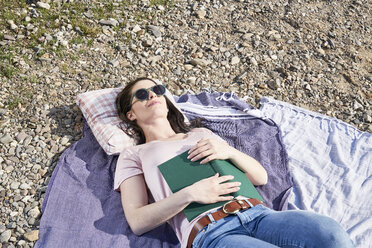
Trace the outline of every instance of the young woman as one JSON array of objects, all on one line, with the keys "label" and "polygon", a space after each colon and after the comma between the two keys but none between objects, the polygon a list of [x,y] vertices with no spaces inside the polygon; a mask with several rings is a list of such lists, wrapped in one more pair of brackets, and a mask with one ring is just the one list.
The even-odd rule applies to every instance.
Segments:
[{"label": "young woman", "polygon": [[[201,164],[216,159],[229,159],[237,167],[242,170],[254,185],[264,185],[267,181],[267,174],[264,168],[254,159],[230,146],[226,142],[206,128],[194,128],[190,125],[186,125],[182,113],[166,98],[164,86],[158,85],[152,80],[148,78],[139,78],[128,84],[118,96],[116,103],[120,118],[128,123],[131,127],[129,135],[139,137],[139,145],[129,148],[122,152],[119,157],[115,174],[114,187],[121,192],[122,205],[129,225],[136,235],[140,235],[166,222],[171,225],[180,241],[182,247],[321,247],[352,247],[352,243],[346,232],[333,219],[305,211],[274,211],[263,206],[259,200],[244,198],[239,200],[225,195],[239,190],[240,182],[229,182],[233,177],[216,175],[199,181],[173,194],[159,171],[157,166],[179,154],[189,150],[188,159],[195,161],[201,159]],[[217,202],[231,200],[224,208],[212,209],[189,222],[182,211],[187,205],[194,202],[205,204]]]}]

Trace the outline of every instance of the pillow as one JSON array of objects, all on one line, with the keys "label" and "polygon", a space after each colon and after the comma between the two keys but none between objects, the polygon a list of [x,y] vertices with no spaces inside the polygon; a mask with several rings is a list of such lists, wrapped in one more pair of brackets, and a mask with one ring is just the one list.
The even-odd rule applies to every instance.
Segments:
[{"label": "pillow", "polygon": [[[118,154],[126,148],[132,146],[136,145],[136,141],[127,135],[123,130],[127,128],[127,124],[120,119],[117,113],[115,101],[117,96],[124,87],[123,85],[122,87],[105,89],[86,92],[81,94],[77,95],[76,101],[95,137],[100,145],[107,154],[110,155]],[[179,110],[171,93],[166,89],[166,95]],[[160,82],[156,81],[158,84],[162,84]],[[187,121],[186,116],[185,119]]]}]

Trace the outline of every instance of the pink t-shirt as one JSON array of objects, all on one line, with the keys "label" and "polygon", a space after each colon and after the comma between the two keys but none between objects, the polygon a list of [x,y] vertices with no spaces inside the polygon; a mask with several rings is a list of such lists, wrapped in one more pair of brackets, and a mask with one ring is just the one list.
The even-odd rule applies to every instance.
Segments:
[{"label": "pink t-shirt", "polygon": [[[222,139],[206,128],[195,128],[189,132],[185,138],[181,140],[165,141],[153,141],[126,149],[119,156],[115,173],[114,184],[114,190],[120,190],[120,184],[126,179],[139,174],[144,174],[145,182],[151,193],[154,200],[158,201],[171,195],[172,192],[159,170],[157,165],[159,165],[191,148],[203,137],[220,139]],[[181,247],[186,247],[189,234],[194,224],[203,214],[189,222],[182,211],[168,221],[172,227],[181,243]]]}]

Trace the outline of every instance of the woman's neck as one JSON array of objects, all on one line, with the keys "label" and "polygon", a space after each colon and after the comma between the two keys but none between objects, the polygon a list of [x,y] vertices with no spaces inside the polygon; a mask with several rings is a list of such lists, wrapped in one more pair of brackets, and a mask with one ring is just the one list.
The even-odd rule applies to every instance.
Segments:
[{"label": "woman's neck", "polygon": [[173,137],[177,134],[172,128],[168,120],[163,121],[159,120],[158,121],[148,124],[144,124],[140,125],[144,133],[146,141],[146,143],[155,140],[165,140],[169,139]]}]

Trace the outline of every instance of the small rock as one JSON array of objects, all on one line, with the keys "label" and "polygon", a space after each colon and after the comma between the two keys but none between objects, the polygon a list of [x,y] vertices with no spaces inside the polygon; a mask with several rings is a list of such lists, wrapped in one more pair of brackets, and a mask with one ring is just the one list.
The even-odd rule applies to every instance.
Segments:
[{"label": "small rock", "polygon": [[31,142],[33,138],[31,136],[27,136],[24,141],[23,144],[24,146],[28,146]]},{"label": "small rock", "polygon": [[60,43],[62,46],[67,47],[68,45],[68,41],[66,40],[61,40]]},{"label": "small rock", "polygon": [[18,241],[17,245],[21,247],[23,247],[27,244],[25,240],[21,240],[19,241]]},{"label": "small rock", "polygon": [[134,26],[132,30],[132,31],[136,33],[140,31],[141,29],[139,25],[138,24]]},{"label": "small rock", "polygon": [[196,81],[196,77],[191,77],[187,79],[186,82],[186,83],[190,85],[194,85]]},{"label": "small rock", "polygon": [[326,54],[324,50],[322,48],[318,48],[317,50],[321,55],[325,55]]},{"label": "small rock", "polygon": [[99,24],[107,26],[112,26],[116,27],[119,23],[118,21],[112,18],[110,18],[107,20],[101,19],[99,22]]},{"label": "small rock", "polygon": [[3,36],[5,40],[14,41],[16,40],[14,36],[8,35],[6,34]]},{"label": "small rock", "polygon": [[199,10],[195,12],[196,16],[200,19],[204,19],[206,15],[206,11],[204,10]]},{"label": "small rock", "polygon": [[161,32],[159,27],[153,25],[149,25],[148,28],[153,34],[156,38],[158,38],[162,36]]},{"label": "small rock", "polygon": [[117,60],[111,60],[112,61],[108,61],[110,62],[108,63],[114,67],[120,66],[119,65],[119,61]]},{"label": "small rock", "polygon": [[12,137],[8,134],[3,135],[0,139],[0,142],[4,144],[7,144],[13,141]]},{"label": "small rock", "polygon": [[61,140],[61,145],[66,145],[69,141],[70,140],[66,137],[63,137]]},{"label": "small rock", "polygon": [[143,41],[142,45],[145,47],[151,47],[153,43],[154,42],[150,39],[146,39],[148,40]]},{"label": "small rock", "polygon": [[18,187],[21,189],[26,190],[24,189],[29,189],[30,187],[27,183],[23,183]]},{"label": "small rock", "polygon": [[354,103],[353,108],[354,106],[354,110],[358,110],[363,109],[363,105],[362,105],[357,101],[355,99]]},{"label": "small rock", "polygon": [[239,63],[240,62],[240,58],[238,56],[234,56],[231,60],[231,65],[235,65]]},{"label": "small rock", "polygon": [[6,22],[10,25],[10,29],[13,30],[17,30],[18,28],[17,24],[16,26],[13,20],[8,20],[8,22]]},{"label": "small rock", "polygon": [[190,63],[195,66],[199,66],[197,65],[204,67],[209,66],[207,65],[211,64],[211,62],[207,60],[203,59],[199,59],[195,58],[196,59],[191,59]]},{"label": "small rock", "polygon": [[253,65],[258,66],[258,64],[257,60],[253,57],[252,58],[251,56],[250,61]]},{"label": "small rock", "polygon": [[37,2],[36,5],[37,7],[49,10],[50,9],[50,5],[47,3],[41,2]]},{"label": "small rock", "polygon": [[161,56],[153,56],[147,59],[151,64],[153,66],[159,61],[161,60]]},{"label": "small rock", "polygon": [[20,184],[20,182],[12,182],[10,186],[10,188],[14,190],[19,188]]},{"label": "small rock", "polygon": [[23,131],[21,131],[16,137],[17,141],[20,143],[22,143],[27,136],[27,134]]},{"label": "small rock", "polygon": [[7,230],[3,232],[2,232],[0,236],[0,243],[4,243],[8,242],[11,236],[11,230]]},{"label": "small rock", "polygon": [[28,216],[35,219],[39,217],[40,213],[39,209],[37,206],[32,209],[27,212]]},{"label": "small rock", "polygon": [[371,123],[372,122],[372,118],[369,114],[365,113],[364,114],[364,118],[366,122]]},{"label": "small rock", "polygon": [[313,91],[312,90],[311,86],[307,83],[305,85],[305,89],[309,91]]},{"label": "small rock", "polygon": [[280,79],[275,79],[277,80],[271,80],[267,83],[269,87],[270,88],[274,90],[278,89],[280,86]]},{"label": "small rock", "polygon": [[38,238],[39,231],[38,230],[34,230],[30,232],[29,232],[25,234],[24,233],[24,238],[29,241],[32,242],[38,240],[39,236]]},{"label": "small rock", "polygon": [[193,67],[193,66],[189,64],[185,64],[187,65],[184,65],[185,70],[187,70],[187,71],[192,69]]}]

